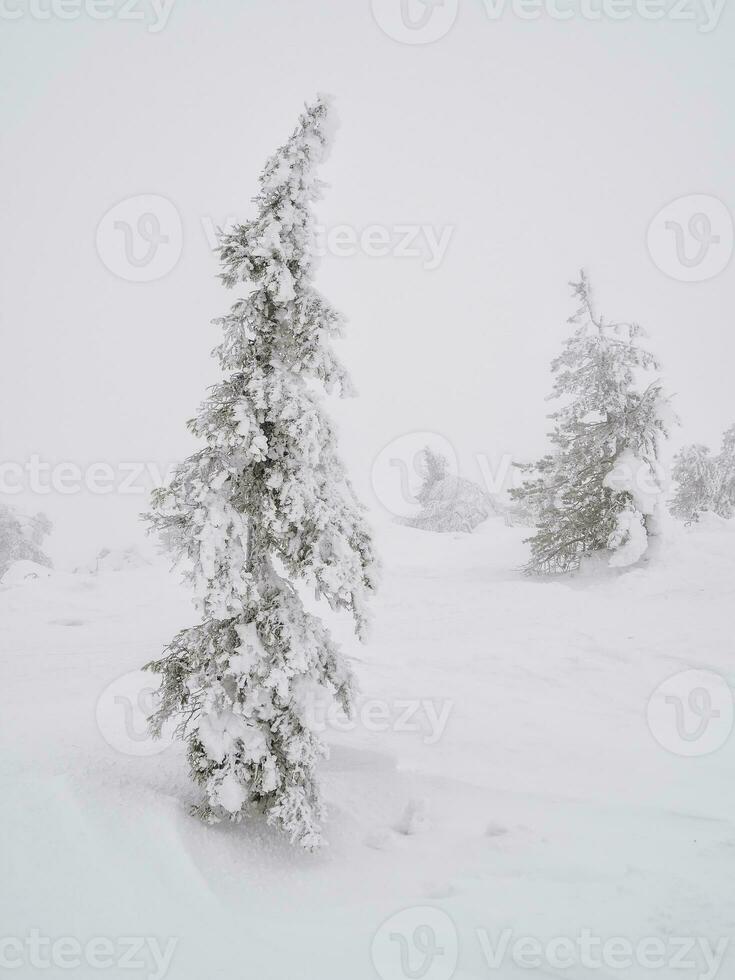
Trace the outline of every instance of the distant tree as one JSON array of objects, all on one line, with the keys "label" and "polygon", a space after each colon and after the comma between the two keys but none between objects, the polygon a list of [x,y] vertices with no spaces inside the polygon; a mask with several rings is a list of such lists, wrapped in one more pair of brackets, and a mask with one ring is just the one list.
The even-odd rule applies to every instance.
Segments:
[{"label": "distant tree", "polygon": [[722,450],[716,457],[711,456],[709,448],[701,444],[694,444],[684,447],[675,459],[672,476],[676,486],[670,505],[672,514],[687,524],[696,523],[703,512],[710,512],[728,520],[735,512],[735,424],[723,434]]},{"label": "distant tree", "polygon": [[554,449],[537,462],[520,466],[529,477],[510,493],[513,500],[537,517],[537,533],[530,538],[531,557],[526,570],[532,573],[563,572],[577,568],[584,557],[607,550],[612,567],[635,563],[647,550],[649,535],[654,532],[662,491],[658,460],[661,440],[666,437],[667,400],[657,377],[646,383],[644,376],[659,369],[654,356],[638,344],[644,333],[636,323],[606,321],[594,311],[589,281],[583,271],[579,282],[570,284],[580,307],[568,321],[576,327],[552,365],[554,383],[551,398],[561,400],[561,407],[549,416],[555,424],[549,437]]},{"label": "distant tree", "polygon": [[720,516],[728,519],[732,517],[735,512],[735,423],[727,429],[723,435],[721,451],[716,460],[718,476],[717,494],[715,502],[715,512]]},{"label": "distant tree", "polygon": [[421,460],[422,482],[415,496],[422,508],[418,514],[401,520],[403,524],[420,529],[438,532],[470,532],[494,512],[495,507],[489,494],[471,481],[448,473],[448,462],[444,456],[433,451],[427,445],[422,452]]},{"label": "distant tree", "polygon": [[715,500],[718,490],[718,475],[716,459],[711,456],[709,448],[701,444],[692,444],[681,450],[675,458],[672,470],[672,479],[677,485],[670,504],[671,514],[688,524],[697,523],[701,512],[715,510]]},{"label": "distant tree", "polygon": [[0,579],[14,562],[24,560],[32,561],[47,567],[52,567],[52,563],[41,547],[43,540],[52,531],[52,525],[46,515],[40,512],[33,515],[28,515],[17,509],[5,504],[0,503]]},{"label": "distant tree", "polygon": [[226,377],[213,387],[189,429],[206,444],[177,468],[170,484],[155,494],[152,524],[186,561],[204,621],[177,634],[164,658],[148,666],[162,676],[162,704],[152,723],[155,733],[170,716],[179,720],[179,735],[187,741],[192,778],[204,789],[204,799],[196,811],[205,821],[234,820],[258,812],[306,849],[320,845],[323,808],[316,778],[316,763],[327,751],[313,725],[313,699],[334,699],[348,714],[351,710],[353,681],[348,664],[321,621],[306,609],[297,586],[302,583],[336,610],[348,610],[362,639],[366,633],[365,601],[377,582],[371,537],[338,453],[336,433],[322,406],[322,390],[351,394],[348,376],[333,352],[331,338],[340,336],[343,320],[312,285],[316,260],[313,204],[323,187],[315,173],[328,150],[334,120],[327,100],[320,98],[306,108],[293,135],[268,161],[260,179],[256,217],[223,236],[220,248],[223,281],[229,288],[247,283],[250,291],[219,321],[225,336],[215,353]]},{"label": "distant tree", "polygon": [[432,451],[427,445],[422,452],[420,464],[422,479],[422,484],[417,494],[417,498],[423,503],[428,497],[431,490],[435,485],[446,477],[448,468],[448,462],[445,456],[437,452]]}]

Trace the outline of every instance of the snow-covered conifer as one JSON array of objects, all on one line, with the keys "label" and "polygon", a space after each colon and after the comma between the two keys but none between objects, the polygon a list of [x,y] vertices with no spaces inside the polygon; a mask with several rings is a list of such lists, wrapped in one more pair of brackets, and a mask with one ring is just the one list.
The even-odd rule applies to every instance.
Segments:
[{"label": "snow-covered conifer", "polygon": [[735,424],[727,429],[723,435],[721,451],[718,455],[716,463],[718,476],[717,485],[717,495],[715,505],[716,512],[719,516],[729,519],[735,514]]},{"label": "snow-covered conifer", "polygon": [[728,520],[735,512],[735,424],[723,434],[721,453],[713,457],[708,447],[700,444],[695,444],[684,447],[675,459],[672,476],[676,486],[671,502],[671,513],[688,524],[697,523],[702,512],[710,512]]},{"label": "snow-covered conifer", "polygon": [[532,554],[527,571],[543,573],[575,569],[586,555],[608,551],[610,566],[629,566],[645,553],[661,507],[662,491],[659,457],[661,440],[667,436],[668,405],[659,380],[646,377],[659,369],[654,356],[638,343],[643,331],[637,324],[607,322],[594,311],[589,281],[583,271],[579,282],[570,285],[581,306],[569,320],[576,328],[553,363],[554,384],[551,398],[561,400],[561,407],[549,416],[555,425],[549,437],[554,449],[536,463],[521,466],[529,478],[510,495],[538,515],[537,533],[530,539]]},{"label": "snow-covered conifer", "polygon": [[42,542],[52,529],[52,525],[46,515],[40,512],[33,515],[28,514],[14,507],[0,503],[0,579],[16,561],[31,561],[46,567],[51,567],[52,563],[42,548]]},{"label": "snow-covered conifer", "polygon": [[249,288],[219,321],[225,337],[215,352],[224,374],[189,425],[205,446],[177,467],[170,484],[155,493],[151,522],[184,561],[204,621],[174,637],[164,658],[148,666],[161,675],[161,707],[151,721],[155,733],[169,716],[179,719],[179,735],[187,741],[191,773],[205,793],[197,812],[207,821],[236,820],[257,811],[307,849],[319,845],[323,809],[315,775],[316,760],[327,752],[313,726],[313,700],[332,698],[349,713],[353,686],[350,669],[322,622],[305,608],[298,585],[353,616],[358,636],[366,636],[365,600],[376,584],[376,568],[370,535],[338,454],[335,430],[323,410],[320,388],[350,395],[349,381],[330,344],[342,331],[343,319],[314,288],[315,230],[312,205],[324,186],[315,173],[329,150],[335,116],[327,98],[320,97],[306,107],[292,136],[266,163],[255,200],[256,217],[223,235],[219,249],[225,286]]},{"label": "snow-covered conifer", "polygon": [[687,524],[697,523],[701,512],[713,510],[717,493],[718,476],[716,459],[711,456],[709,448],[701,444],[693,444],[685,447],[675,457],[672,472],[672,478],[676,485],[670,508],[673,515]]},{"label": "snow-covered conifer", "polygon": [[422,505],[419,514],[401,519],[402,524],[421,529],[438,532],[470,532],[497,510],[489,494],[471,481],[448,472],[448,461],[439,453],[432,451],[427,445],[421,453],[421,470],[422,482],[415,499]]}]

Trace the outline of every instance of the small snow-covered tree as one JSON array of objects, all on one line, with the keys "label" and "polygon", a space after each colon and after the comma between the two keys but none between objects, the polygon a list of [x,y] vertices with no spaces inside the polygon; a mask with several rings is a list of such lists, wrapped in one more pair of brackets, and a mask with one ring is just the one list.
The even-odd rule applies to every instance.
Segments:
[{"label": "small snow-covered tree", "polygon": [[610,566],[625,566],[636,562],[647,549],[649,535],[654,531],[662,497],[659,457],[660,443],[667,433],[668,406],[659,379],[646,380],[646,375],[659,369],[654,356],[638,344],[643,332],[637,324],[608,322],[595,313],[589,282],[583,271],[579,282],[570,285],[581,306],[569,320],[576,328],[553,363],[554,384],[551,398],[563,401],[561,407],[550,416],[555,425],[549,437],[554,449],[536,463],[520,466],[529,477],[510,495],[538,517],[536,534],[530,539],[532,555],[526,571],[539,573],[562,572],[577,568],[585,556],[608,550]]},{"label": "small snow-covered tree", "polygon": [[52,529],[52,525],[46,515],[40,512],[30,515],[14,507],[0,503],[0,579],[14,562],[25,560],[35,562],[46,567],[51,567],[52,563],[42,548],[42,542]]},{"label": "small snow-covered tree", "polygon": [[432,487],[442,480],[446,478],[448,469],[448,460],[440,453],[433,451],[429,446],[425,446],[420,457],[420,472],[422,479],[422,483],[417,494],[417,499],[422,502],[428,497]]},{"label": "small snow-covered tree", "polygon": [[718,483],[718,472],[716,459],[711,456],[709,448],[701,444],[692,444],[681,450],[674,459],[672,478],[676,486],[670,505],[672,514],[687,524],[697,523],[701,512],[714,510]]},{"label": "small snow-covered tree", "polygon": [[676,487],[671,502],[671,513],[688,524],[697,523],[702,512],[710,512],[728,520],[735,512],[735,424],[723,434],[722,450],[716,457],[711,456],[709,447],[699,444],[688,445],[676,456],[672,475]]},{"label": "small snow-covered tree", "polygon": [[423,449],[420,461],[422,481],[415,498],[421,505],[421,511],[415,516],[402,518],[401,523],[420,529],[439,532],[470,532],[494,512],[495,508],[489,494],[470,480],[449,473],[447,459],[427,446]]},{"label": "small snow-covered tree", "polygon": [[315,172],[327,154],[334,125],[333,110],[324,96],[306,107],[292,136],[266,163],[255,200],[256,217],[223,235],[219,249],[225,286],[250,286],[219,322],[225,335],[215,352],[224,373],[189,426],[206,444],[177,468],[169,485],[156,492],[151,522],[186,562],[204,622],[176,635],[164,658],[147,666],[162,675],[160,708],[151,721],[155,733],[171,716],[179,720],[178,734],[187,741],[192,776],[205,792],[197,813],[209,823],[262,812],[294,841],[310,849],[320,844],[323,809],[315,775],[316,760],[327,752],[312,724],[314,699],[332,698],[349,714],[354,684],[347,664],[322,622],[305,608],[298,582],[335,609],[350,611],[361,639],[366,629],[365,600],[376,584],[376,568],[370,534],[338,453],[335,430],[323,410],[320,387],[350,395],[349,379],[332,350],[331,339],[340,336],[343,319],[314,288],[315,230],[312,203],[320,197],[322,185]]},{"label": "small snow-covered tree", "polygon": [[727,429],[723,435],[721,451],[716,458],[717,472],[717,493],[715,503],[715,511],[721,517],[729,519],[735,514],[735,424]]}]

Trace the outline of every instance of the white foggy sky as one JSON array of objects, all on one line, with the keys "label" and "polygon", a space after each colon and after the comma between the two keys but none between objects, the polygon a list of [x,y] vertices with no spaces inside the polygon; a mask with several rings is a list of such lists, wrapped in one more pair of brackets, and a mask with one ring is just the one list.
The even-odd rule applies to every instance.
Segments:
[{"label": "white foggy sky", "polygon": [[[303,102],[320,90],[335,94],[342,125],[324,175],[331,185],[318,211],[321,224],[455,226],[440,268],[428,272],[417,258],[324,257],[317,285],[349,319],[349,334],[340,351],[361,391],[358,401],[332,405],[354,481],[369,504],[371,461],[389,440],[411,430],[436,430],[455,444],[467,476],[479,478],[473,454],[532,456],[544,450],[550,359],[559,349],[573,305],[566,284],[583,264],[591,275],[600,309],[610,318],[635,319],[647,329],[683,425],[672,440],[718,443],[722,429],[735,420],[731,378],[735,347],[732,325],[734,264],[706,283],[679,283],[656,269],[645,248],[648,222],[669,200],[691,193],[711,194],[735,208],[733,99],[735,12],[726,9],[716,30],[703,35],[692,22],[522,21],[509,14],[492,23],[479,0],[461,0],[458,20],[448,35],[430,46],[405,46],[385,36],[373,21],[368,0],[216,0],[177,0],[165,29],[154,35],[138,22],[0,20],[0,56],[5,94],[2,106],[2,372],[1,457],[22,462],[34,453],[49,461],[175,461],[195,445],[184,428],[217,372],[208,354],[219,338],[209,319],[224,313],[235,296],[219,285],[202,222],[249,216],[261,164],[292,130]],[[185,246],[177,267],[159,282],[131,283],[113,276],[95,252],[95,230],[102,215],[118,201],[144,192],[168,197],[182,216]],[[59,560],[82,560],[103,544],[123,545],[139,539],[146,498],[80,495],[17,499],[49,514],[57,525],[51,549]]]}]

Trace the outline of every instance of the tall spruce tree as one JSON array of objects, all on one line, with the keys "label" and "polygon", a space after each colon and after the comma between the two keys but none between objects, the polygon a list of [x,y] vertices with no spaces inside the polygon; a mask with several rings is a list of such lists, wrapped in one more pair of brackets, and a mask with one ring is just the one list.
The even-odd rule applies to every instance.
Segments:
[{"label": "tall spruce tree", "polygon": [[321,96],[306,107],[292,136],[267,162],[260,179],[255,218],[222,236],[219,251],[224,285],[250,288],[219,321],[225,337],[215,352],[224,374],[188,428],[206,444],[176,468],[170,484],[155,493],[150,521],[183,561],[204,621],[174,637],[163,658],[147,666],[161,675],[161,706],[150,722],[155,734],[169,717],[178,720],[178,735],[187,741],[191,775],[205,795],[196,810],[206,821],[235,820],[257,811],[307,849],[320,845],[323,808],[315,776],[316,762],[327,751],[310,723],[314,699],[333,698],[349,714],[354,684],[347,664],[320,619],[306,610],[296,584],[301,583],[336,610],[349,610],[360,638],[366,637],[365,600],[376,586],[376,567],[370,535],[340,459],[335,432],[322,407],[320,388],[350,395],[349,378],[333,352],[330,340],[341,334],[343,319],[314,288],[315,232],[312,203],[322,195],[316,167],[326,158],[335,121],[328,98]]},{"label": "tall spruce tree", "polygon": [[532,553],[526,570],[533,573],[563,572],[577,568],[584,557],[607,550],[611,566],[626,566],[638,560],[647,548],[649,534],[654,531],[662,497],[659,454],[661,440],[666,437],[668,408],[659,379],[645,381],[648,374],[659,369],[654,356],[637,343],[643,332],[636,323],[608,322],[595,313],[589,282],[583,271],[579,282],[570,284],[580,306],[569,321],[576,328],[552,366],[554,381],[551,397],[563,403],[550,417],[555,425],[549,437],[554,449],[536,463],[521,466],[529,477],[511,493],[515,500],[538,516],[537,533],[529,539]]}]

